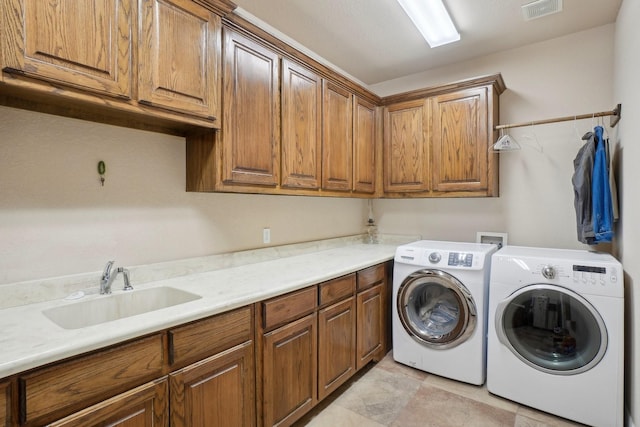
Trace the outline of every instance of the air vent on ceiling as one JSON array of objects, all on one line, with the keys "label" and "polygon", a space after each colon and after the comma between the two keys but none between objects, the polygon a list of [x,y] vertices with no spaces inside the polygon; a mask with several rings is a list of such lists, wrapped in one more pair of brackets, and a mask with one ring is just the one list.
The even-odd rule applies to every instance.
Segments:
[{"label": "air vent on ceiling", "polygon": [[535,19],[562,11],[562,0],[537,0],[526,4],[522,6],[522,10],[525,22],[527,21]]}]

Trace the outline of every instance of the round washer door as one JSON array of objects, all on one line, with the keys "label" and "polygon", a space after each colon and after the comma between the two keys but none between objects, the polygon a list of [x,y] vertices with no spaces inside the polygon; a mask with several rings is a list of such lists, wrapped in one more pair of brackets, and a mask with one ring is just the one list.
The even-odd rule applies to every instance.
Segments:
[{"label": "round washer door", "polygon": [[607,346],[607,331],[603,320],[594,307],[583,297],[568,289],[556,286],[543,284],[533,284],[520,289],[498,305],[496,312],[495,325],[498,338],[512,353],[529,366],[544,372],[561,375],[572,375],[587,371],[597,364],[605,354]]},{"label": "round washer door", "polygon": [[453,347],[465,341],[474,331],[476,324],[477,310],[470,292],[458,279],[448,273],[438,270],[425,269],[415,272],[407,277],[400,286],[397,293],[397,312],[403,326],[408,333],[417,341],[425,346],[440,349],[445,349]]}]

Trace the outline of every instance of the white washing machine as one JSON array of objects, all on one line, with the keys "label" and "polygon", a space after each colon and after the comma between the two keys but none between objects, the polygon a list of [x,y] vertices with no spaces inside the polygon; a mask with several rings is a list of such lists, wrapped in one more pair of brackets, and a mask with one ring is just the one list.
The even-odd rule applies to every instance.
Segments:
[{"label": "white washing machine", "polygon": [[623,425],[623,374],[624,318],[623,270],[620,263],[608,254],[583,251],[534,248],[507,246],[492,256],[490,289],[487,374],[487,387],[490,392],[537,409],[590,425],[611,427]]},{"label": "white washing machine", "polygon": [[462,243],[425,240],[399,246],[394,259],[392,332],[393,342],[393,356],[396,361],[430,373],[477,385],[484,384],[486,373],[486,316],[488,300],[488,284],[491,255],[498,247],[491,244]]}]

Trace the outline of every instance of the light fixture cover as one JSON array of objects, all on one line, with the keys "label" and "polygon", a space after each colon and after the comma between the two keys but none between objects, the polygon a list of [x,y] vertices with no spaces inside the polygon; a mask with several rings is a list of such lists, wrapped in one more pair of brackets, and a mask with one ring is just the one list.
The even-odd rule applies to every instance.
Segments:
[{"label": "light fixture cover", "polygon": [[432,48],[460,40],[460,35],[454,25],[452,20],[445,7],[442,0],[397,0],[417,28],[428,43]]}]

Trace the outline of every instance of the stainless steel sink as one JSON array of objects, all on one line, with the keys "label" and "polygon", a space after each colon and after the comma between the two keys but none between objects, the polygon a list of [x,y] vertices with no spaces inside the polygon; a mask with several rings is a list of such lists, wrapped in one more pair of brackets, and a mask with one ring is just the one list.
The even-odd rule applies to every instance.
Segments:
[{"label": "stainless steel sink", "polygon": [[196,300],[202,296],[171,287],[158,287],[131,291],[101,297],[94,299],[48,309],[42,312],[50,320],[64,329],[77,329],[100,324],[161,309]]}]

